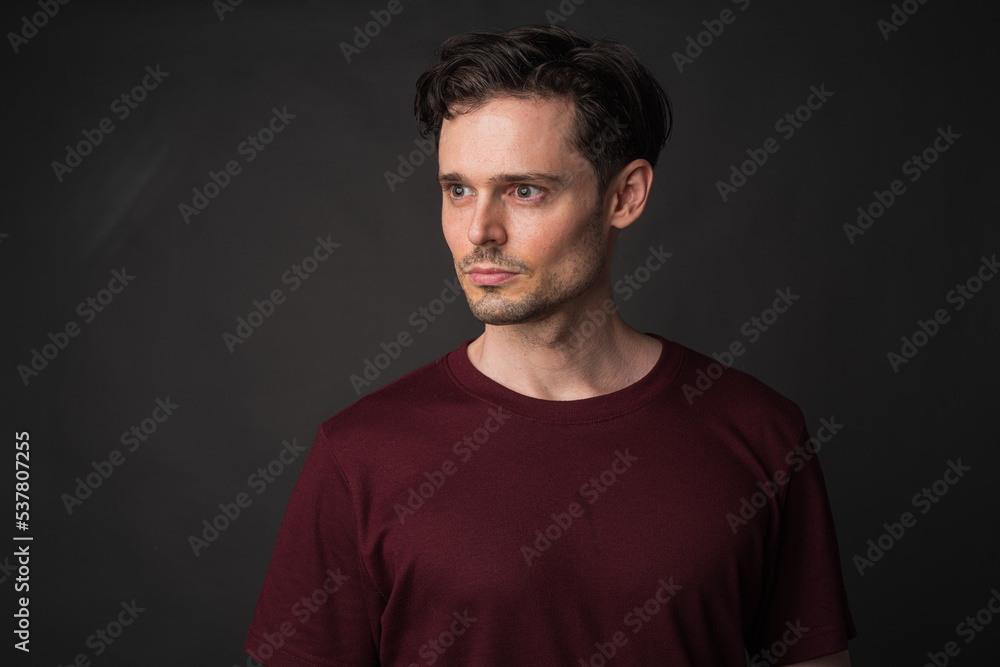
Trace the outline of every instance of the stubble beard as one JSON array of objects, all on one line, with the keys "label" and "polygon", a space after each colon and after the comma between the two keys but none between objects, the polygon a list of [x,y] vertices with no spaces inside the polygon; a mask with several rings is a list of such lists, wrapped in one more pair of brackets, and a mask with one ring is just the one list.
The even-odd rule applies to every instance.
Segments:
[{"label": "stubble beard", "polygon": [[[532,291],[517,298],[511,298],[504,293],[506,286],[478,286],[466,289],[466,295],[472,315],[485,324],[496,325],[522,324],[540,320],[554,312],[561,306],[589,290],[601,277],[604,267],[606,250],[603,237],[601,212],[599,206],[592,212],[586,231],[584,254],[580,265],[575,267],[571,275],[567,277],[555,276],[551,274],[544,275]],[[483,248],[478,254],[480,259],[503,265],[502,251],[497,248]],[[477,298],[470,295],[471,288],[481,290],[485,293]]]}]

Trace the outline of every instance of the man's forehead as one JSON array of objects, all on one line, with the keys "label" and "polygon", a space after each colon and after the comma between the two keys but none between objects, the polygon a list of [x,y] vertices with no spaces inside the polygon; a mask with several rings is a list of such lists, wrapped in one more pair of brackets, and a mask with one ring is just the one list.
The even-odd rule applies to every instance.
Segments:
[{"label": "man's forehead", "polygon": [[441,173],[470,169],[475,165],[488,165],[514,171],[579,169],[580,156],[573,153],[570,144],[573,129],[574,109],[571,102],[562,98],[532,98],[524,99],[504,97],[491,100],[468,111],[468,106],[456,106],[453,118],[443,121],[439,143],[439,161]]}]

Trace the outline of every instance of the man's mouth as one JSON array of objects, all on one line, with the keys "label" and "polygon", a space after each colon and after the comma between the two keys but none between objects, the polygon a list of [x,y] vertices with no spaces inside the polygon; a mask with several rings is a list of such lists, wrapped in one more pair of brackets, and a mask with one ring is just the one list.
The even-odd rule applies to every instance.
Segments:
[{"label": "man's mouth", "polygon": [[474,267],[466,272],[472,282],[478,285],[493,285],[505,283],[517,277],[519,273],[491,267]]}]

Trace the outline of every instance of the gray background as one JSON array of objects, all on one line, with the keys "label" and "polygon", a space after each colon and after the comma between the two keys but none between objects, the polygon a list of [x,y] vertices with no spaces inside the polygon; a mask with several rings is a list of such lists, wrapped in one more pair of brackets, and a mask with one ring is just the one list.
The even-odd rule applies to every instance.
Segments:
[{"label": "gray background", "polygon": [[[429,362],[482,331],[460,299],[419,334],[407,318],[435,298],[455,271],[441,233],[433,158],[391,192],[384,179],[413,148],[412,86],[439,43],[456,32],[545,22],[558,3],[411,2],[348,64],[338,47],[385,2],[244,2],[220,19],[211,3],[67,4],[16,53],[6,44],[5,214],[0,232],[5,381],[3,427],[12,459],[14,430],[31,432],[32,653],[13,664],[68,664],[81,652],[98,664],[248,665],[241,648],[284,510],[304,455],[257,495],[246,478],[277,456],[285,439],[309,445],[320,422],[359,398],[348,379],[403,330],[415,339],[363,394]],[[1000,248],[992,199],[996,181],[995,7],[929,1],[885,41],[876,23],[892,13],[890,3],[751,2],[745,12],[730,2],[651,3],[586,0],[562,25],[630,44],[662,82],[676,107],[675,135],[662,155],[647,213],[620,238],[612,277],[634,271],[654,244],[674,255],[621,309],[628,323],[711,354],[742,338],[741,325],[772,303],[776,287],[802,296],[736,363],[802,405],[811,428],[830,415],[845,426],[820,454],[836,519],[847,588],[859,635],[850,647],[856,664],[921,664],[949,640],[962,647],[954,665],[983,665],[1000,654],[1000,618],[966,645],[955,625],[981,608],[998,585],[996,375],[1000,281],[991,281],[958,312],[945,296]],[[231,354],[221,337],[274,288],[283,288],[288,300]],[[177,209],[230,159],[240,159],[244,170],[188,225]],[[248,490],[254,502],[197,557],[187,541],[225,503]],[[769,136],[782,147],[724,203],[715,184]],[[940,307],[952,318],[897,374],[885,357]],[[117,128],[60,183],[50,166],[106,116]],[[851,561],[907,510],[918,522],[862,577]],[[850,243],[842,227],[899,177],[908,188],[870,229]],[[72,319],[81,332],[26,387],[16,370]],[[961,137],[917,182],[909,183],[900,166],[950,125]],[[116,448],[126,461],[70,515],[61,498]],[[737,18],[681,73],[670,56],[728,7]],[[237,154],[237,144],[266,125],[275,106],[297,116],[251,164]],[[910,500],[958,458],[972,469],[924,516]],[[108,106],[158,64],[169,75],[125,120],[113,116]],[[132,599],[146,611],[101,656],[85,643]],[[835,94],[787,141],[773,126],[821,84]],[[118,439],[166,397],[181,407],[132,453]],[[280,276],[313,250],[319,235],[341,245],[294,293]],[[137,278],[88,324],[75,310],[123,267]],[[7,3],[0,28],[15,32],[37,4]],[[14,598],[8,557],[0,586]],[[12,475],[4,474],[4,498],[12,498]]]}]

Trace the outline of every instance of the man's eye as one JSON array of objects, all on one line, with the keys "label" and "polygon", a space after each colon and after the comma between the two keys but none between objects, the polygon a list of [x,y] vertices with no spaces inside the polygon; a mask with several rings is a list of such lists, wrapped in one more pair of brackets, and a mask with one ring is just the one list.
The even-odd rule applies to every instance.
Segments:
[{"label": "man's eye", "polygon": [[455,198],[460,198],[464,197],[469,194],[468,190],[465,186],[459,185],[450,185],[449,189],[451,196]]},{"label": "man's eye", "polygon": [[516,185],[515,193],[518,198],[527,199],[541,193],[541,191],[539,187],[524,184]]}]

